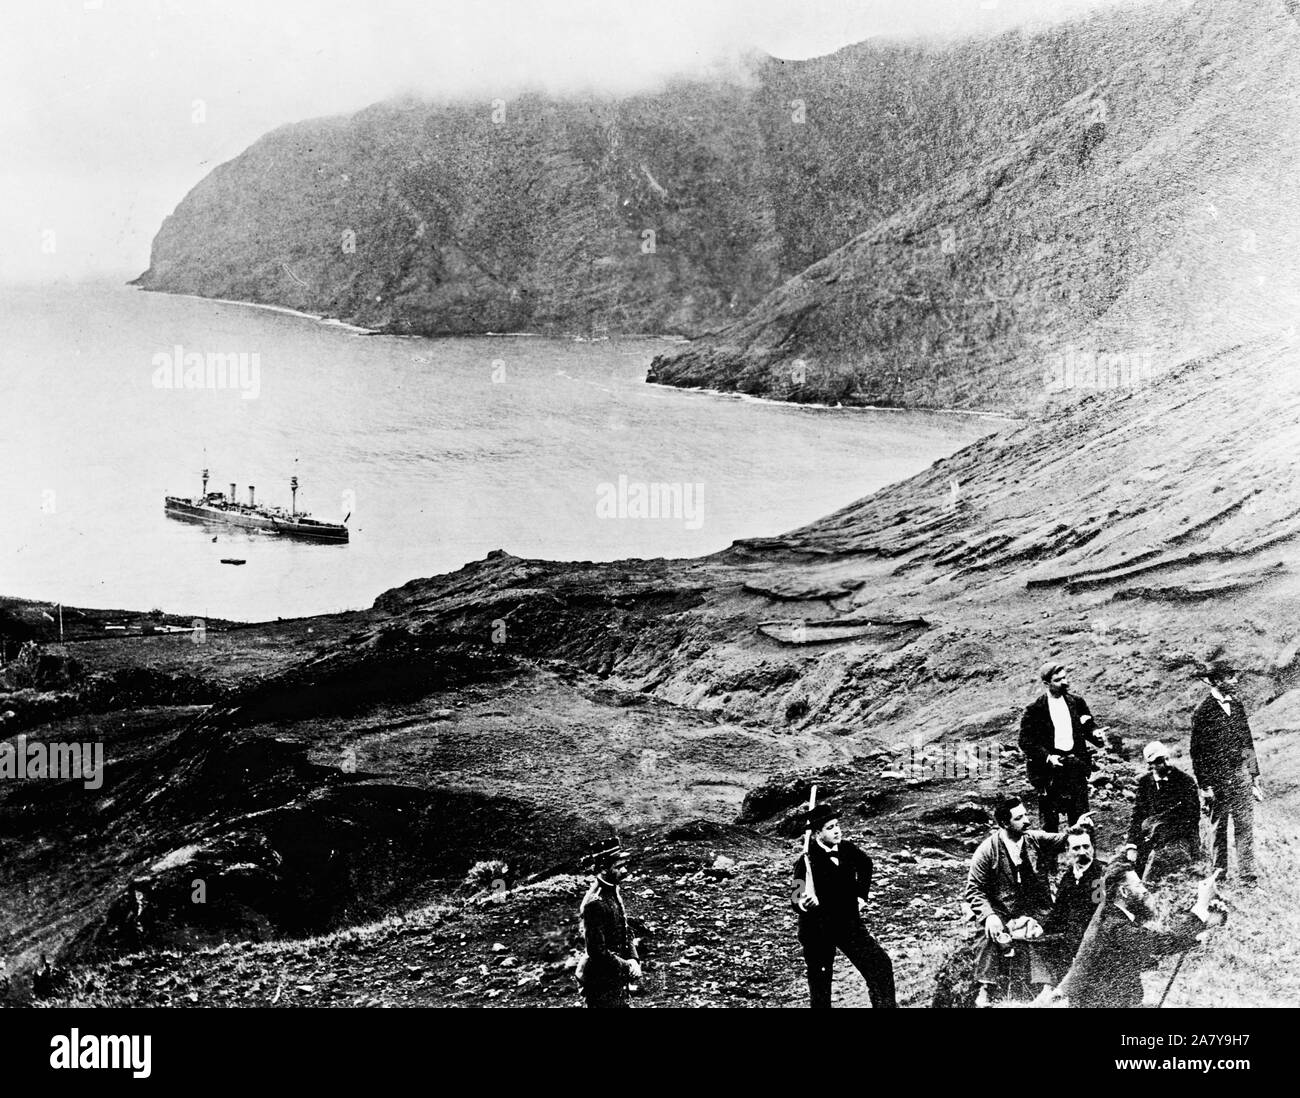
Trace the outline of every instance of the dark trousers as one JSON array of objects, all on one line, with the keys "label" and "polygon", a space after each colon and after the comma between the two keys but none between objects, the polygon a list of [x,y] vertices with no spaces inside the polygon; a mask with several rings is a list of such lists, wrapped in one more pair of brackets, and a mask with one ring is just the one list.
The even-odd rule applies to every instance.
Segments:
[{"label": "dark trousers", "polygon": [[830,1009],[834,961],[837,947],[858,970],[866,982],[873,1008],[893,1008],[897,1006],[892,962],[888,955],[859,922],[855,925],[808,925],[800,929],[799,939],[802,945],[807,969],[811,1007],[815,1009]]},{"label": "dark trousers", "polygon": [[1231,818],[1237,855],[1239,875],[1247,878],[1254,877],[1256,873],[1253,845],[1253,804],[1250,779],[1243,766],[1235,772],[1223,776],[1212,785],[1214,799],[1211,814],[1211,824],[1213,828],[1214,865],[1226,872],[1228,864],[1229,822]]},{"label": "dark trousers", "polygon": [[1063,814],[1069,827],[1088,811],[1089,798],[1087,782],[1073,779],[1057,781],[1048,785],[1039,795],[1039,813],[1042,829],[1052,833],[1060,831],[1060,819]]},{"label": "dark trousers", "polygon": [[589,981],[583,987],[583,995],[588,1008],[631,1008],[627,982],[622,980],[608,982],[600,981]]},{"label": "dark trousers", "polygon": [[1144,883],[1154,883],[1176,870],[1193,864],[1199,857],[1199,838],[1182,837],[1155,846],[1149,842],[1138,843],[1136,870]]}]

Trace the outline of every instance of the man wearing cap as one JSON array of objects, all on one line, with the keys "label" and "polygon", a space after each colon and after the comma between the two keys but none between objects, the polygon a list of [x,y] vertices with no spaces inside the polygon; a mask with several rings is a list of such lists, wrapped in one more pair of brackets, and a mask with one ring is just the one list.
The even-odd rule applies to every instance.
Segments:
[{"label": "man wearing cap", "polygon": [[1220,664],[1210,666],[1202,678],[1211,692],[1195,711],[1192,720],[1190,751],[1194,774],[1207,803],[1214,832],[1214,866],[1226,872],[1228,860],[1229,820],[1231,816],[1240,879],[1245,884],[1254,884],[1257,878],[1253,846],[1253,798],[1263,799],[1259,784],[1259,767],[1244,706],[1233,692],[1238,678],[1232,669]]},{"label": "man wearing cap", "polygon": [[1047,691],[1027,707],[1022,715],[1019,745],[1025,757],[1028,779],[1039,796],[1039,817],[1045,832],[1057,833],[1061,815],[1066,817],[1067,824],[1075,824],[1088,810],[1088,778],[1092,771],[1092,757],[1087,743],[1105,747],[1095,728],[1095,722],[1084,699],[1070,692],[1064,665],[1048,661],[1040,667],[1040,677]]},{"label": "man wearing cap", "polygon": [[1197,860],[1200,852],[1200,801],[1196,784],[1185,772],[1169,764],[1167,747],[1159,741],[1153,741],[1144,748],[1143,756],[1149,770],[1139,781],[1128,833],[1128,842],[1137,850],[1136,871],[1145,882],[1154,882],[1175,868]]},{"label": "man wearing cap", "polygon": [[627,855],[617,847],[597,855],[597,876],[579,908],[586,954],[580,965],[578,977],[588,1008],[625,1008],[630,1006],[628,991],[629,981],[641,975],[619,886],[629,875]]},{"label": "man wearing cap", "polygon": [[872,860],[853,843],[842,839],[838,810],[828,805],[812,810],[806,823],[813,835],[806,854],[795,863],[792,903],[799,916],[798,938],[803,948],[810,993],[810,1004],[813,1009],[830,1008],[835,954],[838,947],[865,978],[873,1008],[893,1008],[897,1006],[892,962],[887,954],[865,928],[860,912],[859,898],[864,904],[868,899],[873,867]]}]

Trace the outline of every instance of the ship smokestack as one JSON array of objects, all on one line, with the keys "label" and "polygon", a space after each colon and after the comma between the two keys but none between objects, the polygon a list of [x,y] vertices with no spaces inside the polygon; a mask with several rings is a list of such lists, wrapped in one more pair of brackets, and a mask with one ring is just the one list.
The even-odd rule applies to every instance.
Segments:
[{"label": "ship smokestack", "polygon": [[232,504],[236,502],[236,484],[232,481],[229,486],[229,499]]},{"label": "ship smokestack", "polygon": [[251,507],[255,505],[255,488],[252,484],[249,487],[249,506]]}]

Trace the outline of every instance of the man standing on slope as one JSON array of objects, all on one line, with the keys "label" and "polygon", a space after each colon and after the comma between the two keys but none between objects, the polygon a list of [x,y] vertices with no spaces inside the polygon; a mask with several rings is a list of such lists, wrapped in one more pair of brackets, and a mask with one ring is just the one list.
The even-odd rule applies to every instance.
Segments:
[{"label": "man standing on slope", "polygon": [[1247,886],[1255,884],[1257,879],[1253,845],[1253,798],[1263,799],[1259,784],[1259,767],[1244,707],[1233,691],[1237,681],[1236,672],[1223,665],[1211,665],[1203,679],[1211,692],[1193,714],[1190,747],[1193,770],[1208,807],[1214,832],[1213,866],[1228,871],[1229,816],[1232,820],[1240,881]]},{"label": "man standing on slope", "polygon": [[1088,811],[1088,779],[1092,770],[1092,758],[1088,743],[1101,747],[1106,746],[1096,732],[1094,720],[1084,699],[1071,693],[1063,664],[1048,661],[1039,670],[1047,691],[1024,710],[1018,743],[1025,756],[1028,780],[1038,794],[1040,820],[1045,831],[1057,833],[1062,814],[1071,826]]},{"label": "man standing on slope", "polygon": [[628,988],[630,980],[640,978],[641,972],[619,886],[629,875],[627,855],[617,847],[598,854],[596,878],[581,904],[580,912],[586,955],[580,963],[577,976],[588,1008],[626,1008],[630,1006]]},{"label": "man standing on slope", "polygon": [[830,1008],[835,954],[838,947],[865,978],[873,1008],[893,1008],[897,1006],[892,962],[886,952],[866,930],[860,912],[859,898],[865,904],[868,898],[873,868],[872,860],[853,843],[842,839],[838,810],[823,805],[810,812],[807,823],[813,837],[806,856],[801,856],[793,869],[795,878],[792,903],[799,916],[798,936],[804,952],[812,1009]]}]

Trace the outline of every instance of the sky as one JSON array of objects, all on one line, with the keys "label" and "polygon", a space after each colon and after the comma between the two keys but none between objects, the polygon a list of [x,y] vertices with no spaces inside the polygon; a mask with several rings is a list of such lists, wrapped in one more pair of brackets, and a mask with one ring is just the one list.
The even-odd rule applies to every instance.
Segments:
[{"label": "sky", "polygon": [[999,32],[1015,25],[1064,18],[1124,0],[452,0],[0,0],[0,280],[43,280],[140,273],[148,264],[150,242],[161,221],[204,175],[280,124],[353,111],[395,95],[504,98],[524,86],[565,93],[643,91],[674,75],[727,71],[734,57],[754,49],[790,59],[817,56],[869,37],[952,37]]}]

